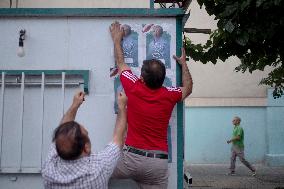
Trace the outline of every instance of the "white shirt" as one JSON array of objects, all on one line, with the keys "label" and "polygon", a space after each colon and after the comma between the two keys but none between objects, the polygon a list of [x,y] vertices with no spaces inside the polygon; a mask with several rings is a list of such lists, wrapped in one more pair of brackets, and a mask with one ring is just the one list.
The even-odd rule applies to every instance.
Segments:
[{"label": "white shirt", "polygon": [[88,156],[80,158],[76,160],[64,160],[59,157],[56,150],[55,144],[53,143],[50,151],[44,165],[42,169],[42,175],[44,179],[44,184],[45,188],[50,189],[101,189],[108,189],[108,181],[111,176],[114,169],[115,168],[121,152],[119,146],[113,143],[109,143],[101,152],[97,153],[92,153]]}]

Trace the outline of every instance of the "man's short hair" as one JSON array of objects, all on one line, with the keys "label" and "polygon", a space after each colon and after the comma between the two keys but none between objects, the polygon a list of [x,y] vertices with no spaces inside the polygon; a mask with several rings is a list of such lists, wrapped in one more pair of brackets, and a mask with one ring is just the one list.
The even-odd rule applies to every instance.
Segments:
[{"label": "man's short hair", "polygon": [[89,140],[87,136],[82,133],[80,125],[76,122],[75,121],[72,121],[61,124],[59,127],[57,127],[54,132],[53,142],[55,142],[57,152],[60,157],[65,160],[73,160],[78,159],[81,154],[83,151],[85,145]]},{"label": "man's short hair", "polygon": [[237,116],[235,116],[235,119],[239,121],[240,122],[241,122],[241,118]]},{"label": "man's short hair", "polygon": [[145,60],[143,61],[143,65],[141,69],[141,75],[147,87],[148,87],[151,89],[156,89],[160,88],[163,84],[165,78],[166,72],[165,66],[160,60],[154,59],[150,59],[152,60]]}]

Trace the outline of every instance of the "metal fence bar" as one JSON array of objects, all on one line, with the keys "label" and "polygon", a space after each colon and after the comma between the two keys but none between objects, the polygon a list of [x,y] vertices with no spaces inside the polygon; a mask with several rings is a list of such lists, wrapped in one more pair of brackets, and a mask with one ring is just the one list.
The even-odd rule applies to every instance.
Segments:
[{"label": "metal fence bar", "polygon": [[[84,84],[84,82],[65,82],[64,85],[67,86],[81,86],[79,85]],[[25,86],[40,86],[43,84],[40,82],[25,82]],[[62,82],[49,82],[44,84],[46,85],[44,86],[61,86],[62,84]],[[6,81],[5,84],[7,86],[14,86],[21,85],[21,83],[17,82],[10,82]]]},{"label": "metal fence bar", "polygon": [[41,88],[41,107],[42,105],[41,110],[41,149],[40,147],[41,151],[41,157],[40,161],[41,161],[40,163],[41,167],[40,165],[40,169],[39,171],[41,170],[43,163],[43,140],[44,142],[43,138],[44,134],[43,136],[44,120],[44,100],[45,84],[45,74],[46,73],[42,72]]},{"label": "metal fence bar", "polygon": [[61,98],[62,102],[62,118],[64,115],[64,106],[65,92],[65,77],[66,73],[64,72],[62,72],[62,85],[61,83],[62,87],[62,94],[61,92],[62,96],[62,100]]},{"label": "metal fence bar", "polygon": [[0,122],[1,126],[0,124],[0,170],[1,172],[2,164],[2,160],[1,162],[2,156],[2,147],[3,137],[3,133],[4,117],[4,102],[5,86],[5,72],[2,72],[2,76],[1,89],[1,99],[2,101],[0,109],[0,118],[1,116]]},{"label": "metal fence bar", "polygon": [[26,73],[22,72],[21,81],[21,104],[20,113],[21,129],[21,148],[20,161],[20,165],[19,172],[23,171],[22,170],[22,166],[23,152],[23,131],[24,133],[23,127],[24,123],[23,125],[24,113],[24,97],[25,81],[25,74]]},{"label": "metal fence bar", "polygon": [[[89,92],[89,70],[0,70],[0,72],[4,72],[7,74],[5,75],[14,76],[21,76],[22,72],[26,73],[25,74],[25,75],[34,76],[41,76],[43,71],[45,74],[46,75],[57,75],[62,76],[62,72],[65,72],[65,74],[81,76],[83,80],[83,82],[65,82],[65,86],[77,86],[83,84],[84,86],[84,91],[87,95]],[[60,81],[58,82],[47,82],[46,81],[45,86],[49,85],[54,86],[61,86],[62,84]],[[26,81],[25,84],[25,86],[33,85],[37,85],[40,86],[41,84],[41,82],[30,82]],[[6,85],[8,85],[7,83],[9,83],[9,86],[12,85],[18,85],[21,83],[16,81],[17,82],[5,81]],[[1,80],[0,82],[1,84]]]},{"label": "metal fence bar", "polygon": [[[3,149],[5,133],[3,132],[5,121],[5,107],[5,94],[8,86],[18,86],[20,90],[19,103],[19,115],[15,118],[20,121],[17,133],[20,138],[18,144],[21,149],[17,149],[20,156],[17,164],[14,168],[12,172],[19,173],[25,173],[29,167],[25,167],[24,163],[25,151],[24,151],[26,135],[24,117],[25,119],[25,91],[27,90],[27,86],[41,86],[41,91],[39,105],[40,116],[39,117],[40,121],[41,127],[38,134],[40,138],[41,145],[40,150],[40,167],[35,167],[34,171],[39,172],[41,171],[41,168],[44,162],[44,135],[45,129],[44,131],[45,114],[44,116],[45,108],[45,104],[44,106],[46,87],[51,86],[61,87],[62,114],[64,115],[65,111],[65,95],[67,86],[77,86],[84,85],[84,90],[88,91],[88,82],[89,76],[87,71],[82,72],[76,71],[67,71],[63,70],[59,72],[51,72],[43,70],[42,69],[40,73],[36,72],[35,76],[40,76],[41,74],[41,79],[37,77],[37,80],[28,80],[27,76],[34,74],[34,72],[27,72],[27,70],[20,70],[17,72],[9,70],[8,71],[0,70],[0,74],[2,75],[0,83],[1,87],[0,96],[0,102],[2,99],[2,103],[0,104],[0,168],[0,172],[9,172],[10,168],[4,170],[3,153]],[[83,81],[79,80],[79,81],[72,80],[68,81],[66,77],[66,74],[83,76]],[[61,76],[61,81],[59,80],[55,81],[51,80],[52,81],[47,80],[47,75],[56,75]],[[16,77],[15,81],[11,76],[15,76]],[[1,161],[2,156],[2,163]],[[9,78],[6,77],[9,76]]]}]

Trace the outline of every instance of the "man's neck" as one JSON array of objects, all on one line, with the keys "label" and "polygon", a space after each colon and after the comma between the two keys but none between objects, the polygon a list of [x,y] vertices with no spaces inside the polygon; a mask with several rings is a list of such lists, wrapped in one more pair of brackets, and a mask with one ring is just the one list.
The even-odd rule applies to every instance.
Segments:
[{"label": "man's neck", "polygon": [[83,152],[82,152],[80,156],[80,158],[86,157],[90,155],[89,153]]}]

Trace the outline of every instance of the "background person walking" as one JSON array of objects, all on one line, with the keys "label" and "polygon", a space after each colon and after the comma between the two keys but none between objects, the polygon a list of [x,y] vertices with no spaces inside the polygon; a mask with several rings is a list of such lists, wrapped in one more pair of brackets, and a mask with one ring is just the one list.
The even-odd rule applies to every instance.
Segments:
[{"label": "background person walking", "polygon": [[244,152],[244,131],[242,127],[240,126],[241,118],[236,116],[232,121],[232,122],[234,126],[233,132],[232,136],[233,135],[232,139],[228,140],[227,143],[232,143],[231,152],[231,160],[230,171],[229,175],[234,175],[235,173],[235,167],[236,157],[238,156],[241,162],[252,171],[252,176],[254,176],[256,175],[256,171],[254,167],[245,159]]}]

